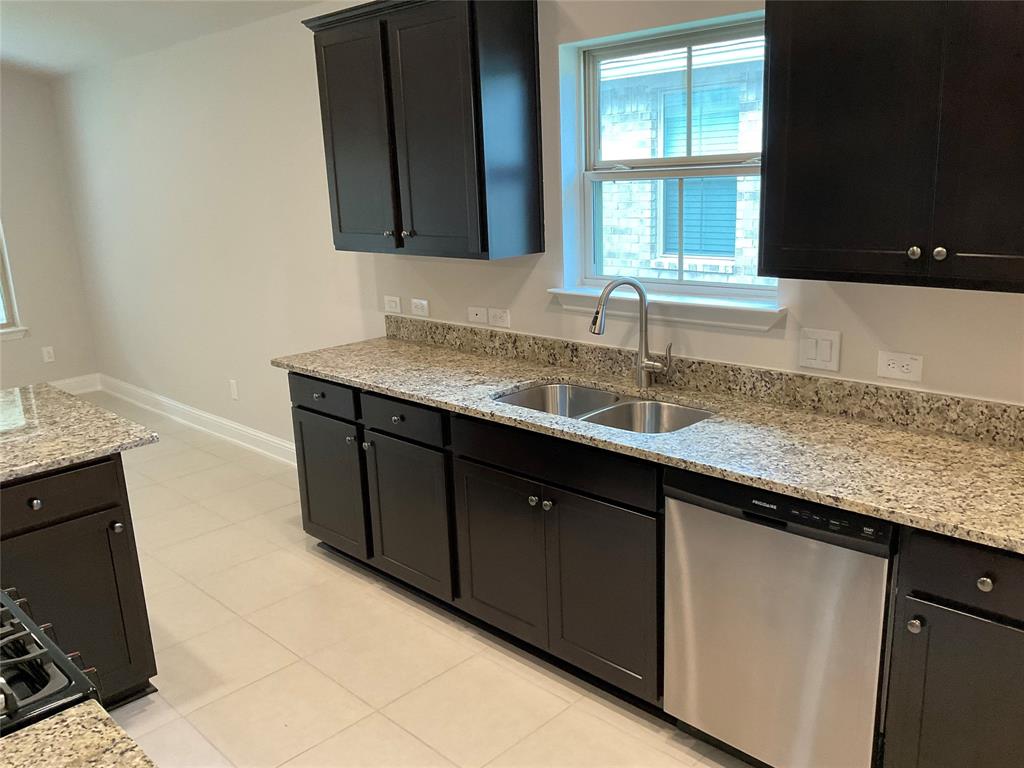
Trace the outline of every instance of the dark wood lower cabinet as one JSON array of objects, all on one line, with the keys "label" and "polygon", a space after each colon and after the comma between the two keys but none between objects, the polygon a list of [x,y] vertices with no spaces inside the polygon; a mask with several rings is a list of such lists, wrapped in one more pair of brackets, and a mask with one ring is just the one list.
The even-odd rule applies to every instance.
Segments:
[{"label": "dark wood lower cabinet", "polygon": [[550,507],[546,512],[549,625],[549,649],[556,655],[648,701],[657,701],[659,692],[658,626],[658,524],[654,517],[564,491],[545,488],[543,498]]},{"label": "dark wood lower cabinet", "polygon": [[1024,630],[906,595],[897,606],[885,743],[885,768],[1019,768],[1024,758]]},{"label": "dark wood lower cabinet", "polygon": [[443,452],[367,430],[364,436],[364,447],[367,458],[368,493],[373,541],[371,561],[375,566],[406,582],[440,598],[452,600],[452,585],[447,462]]},{"label": "dark wood lower cabinet", "polygon": [[298,408],[292,409],[303,523],[303,528],[310,534],[345,553],[364,559],[369,555],[366,511],[360,429],[356,425]]},{"label": "dark wood lower cabinet", "polygon": [[528,642],[543,647],[548,644],[548,616],[544,517],[541,505],[542,487],[537,483],[463,460],[455,460],[454,465],[460,591],[455,603],[468,612]]},{"label": "dark wood lower cabinet", "polygon": [[2,581],[4,586],[17,587],[20,596],[27,598],[37,621],[53,624],[57,641],[65,652],[80,651],[83,662],[97,669],[102,700],[108,706],[146,686],[156,669],[131,519],[126,508],[119,506],[4,539],[2,545]]}]

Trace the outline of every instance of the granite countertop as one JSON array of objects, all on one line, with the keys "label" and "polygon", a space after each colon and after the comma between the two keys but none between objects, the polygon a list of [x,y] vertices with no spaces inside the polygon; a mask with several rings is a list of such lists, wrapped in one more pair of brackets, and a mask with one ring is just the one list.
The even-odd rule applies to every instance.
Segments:
[{"label": "granite countertop", "polygon": [[90,700],[80,704],[6,736],[0,742],[0,763],[5,768],[68,768],[154,768],[154,764],[134,741],[121,729],[98,703]]},{"label": "granite countertop", "polygon": [[680,468],[719,477],[899,523],[1024,554],[1024,451],[982,442],[916,432],[737,397],[678,389],[654,389],[649,392],[658,399],[709,409],[717,415],[678,432],[659,434],[632,433],[497,402],[492,396],[539,382],[568,382],[593,385],[631,395],[639,393],[621,378],[574,373],[571,368],[458,351],[448,348],[386,337],[274,359],[273,366],[456,412],[551,435]]},{"label": "granite countertop", "polygon": [[36,384],[23,387],[0,390],[0,481],[5,482],[98,458],[156,442],[160,439],[155,432],[48,384]]}]

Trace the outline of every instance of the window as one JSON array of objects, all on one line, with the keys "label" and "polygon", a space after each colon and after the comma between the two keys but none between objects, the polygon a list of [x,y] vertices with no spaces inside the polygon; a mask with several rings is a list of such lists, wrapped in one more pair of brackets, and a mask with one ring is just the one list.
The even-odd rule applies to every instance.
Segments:
[{"label": "window", "polygon": [[764,55],[763,23],[748,23],[584,51],[585,203],[584,282],[595,284],[616,276],[633,276],[662,291],[766,298],[774,295],[776,278],[757,276]]},{"label": "window", "polygon": [[19,328],[17,308],[14,300],[12,283],[7,255],[5,239],[3,233],[2,226],[0,226],[0,331],[12,331]]}]

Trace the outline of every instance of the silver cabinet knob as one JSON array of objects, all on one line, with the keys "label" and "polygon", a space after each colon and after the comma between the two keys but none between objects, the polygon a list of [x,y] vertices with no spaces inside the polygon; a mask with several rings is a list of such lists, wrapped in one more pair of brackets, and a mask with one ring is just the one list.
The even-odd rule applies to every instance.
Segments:
[{"label": "silver cabinet knob", "polygon": [[121,522],[113,522],[110,526],[111,531],[116,534],[120,534],[124,532],[125,528],[124,524]]},{"label": "silver cabinet knob", "polygon": [[914,260],[918,259],[921,255],[921,248],[915,245],[910,247],[907,251],[907,254],[910,259]]},{"label": "silver cabinet knob", "polygon": [[534,495],[529,495],[527,501],[530,506],[535,506],[539,503],[539,498]]},{"label": "silver cabinet knob", "polygon": [[403,229],[400,234],[404,238],[413,238],[416,234],[414,230],[405,230]]},{"label": "silver cabinet knob", "polygon": [[554,505],[552,501],[548,500],[544,500],[541,505],[543,510],[548,511],[552,509]]},{"label": "silver cabinet knob", "polygon": [[940,246],[941,247],[936,247],[933,251],[933,257],[936,261],[940,261],[945,260],[947,256],[947,252],[945,248]]},{"label": "silver cabinet knob", "polygon": [[394,237],[394,231],[392,230],[384,230],[383,232],[383,236],[386,237]]},{"label": "silver cabinet knob", "polygon": [[391,416],[391,422],[396,425],[404,421],[404,416],[400,414]]},{"label": "silver cabinet knob", "polygon": [[352,436],[345,436],[345,441],[347,445],[353,445],[355,442],[355,438]]},{"label": "silver cabinet knob", "polygon": [[372,442],[368,441],[364,441],[363,443],[362,441],[362,447],[365,451],[369,451],[373,446]]},{"label": "silver cabinet knob", "polygon": [[38,511],[42,509],[44,505],[42,500],[38,498],[31,498],[28,503],[29,507],[34,511]]},{"label": "silver cabinet knob", "polygon": [[924,621],[919,618],[913,618],[907,622],[907,630],[912,634],[920,634],[924,626]]},{"label": "silver cabinet knob", "polygon": [[325,399],[325,393],[320,393],[314,392],[312,396],[314,400],[316,400]]},{"label": "silver cabinet knob", "polygon": [[990,577],[984,576],[977,579],[976,584],[978,590],[984,593],[992,592],[994,588],[994,580]]}]

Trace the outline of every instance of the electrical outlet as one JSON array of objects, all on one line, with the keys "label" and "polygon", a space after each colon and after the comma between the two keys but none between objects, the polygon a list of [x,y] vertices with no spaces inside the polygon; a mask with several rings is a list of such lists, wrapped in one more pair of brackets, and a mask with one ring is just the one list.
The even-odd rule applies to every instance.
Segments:
[{"label": "electrical outlet", "polygon": [[41,348],[42,359],[44,363],[52,363],[55,361],[55,357],[54,348],[51,346],[45,346]]},{"label": "electrical outlet", "polygon": [[429,301],[425,299],[412,298],[411,301],[411,313],[416,316],[429,317]]},{"label": "electrical outlet", "polygon": [[897,352],[879,351],[878,358],[877,374],[879,377],[911,381],[921,381],[923,369],[923,356]]},{"label": "electrical outlet", "polygon": [[486,307],[469,306],[467,310],[467,316],[470,323],[486,324],[488,321],[488,311]]},{"label": "electrical outlet", "polygon": [[834,371],[839,371],[839,366],[841,339],[841,333],[837,331],[804,328],[800,330],[799,350],[799,365],[803,367]]},{"label": "electrical outlet", "polygon": [[401,314],[402,310],[401,301],[401,297],[396,296],[384,295],[383,299],[384,301],[384,311],[388,313],[397,314]]},{"label": "electrical outlet", "polygon": [[231,399],[236,401],[240,399],[239,398],[237,380],[233,379],[228,379],[229,386],[229,390]]},{"label": "electrical outlet", "polygon": [[503,308],[488,308],[487,313],[487,320],[489,325],[493,326],[510,328],[510,310]]}]

